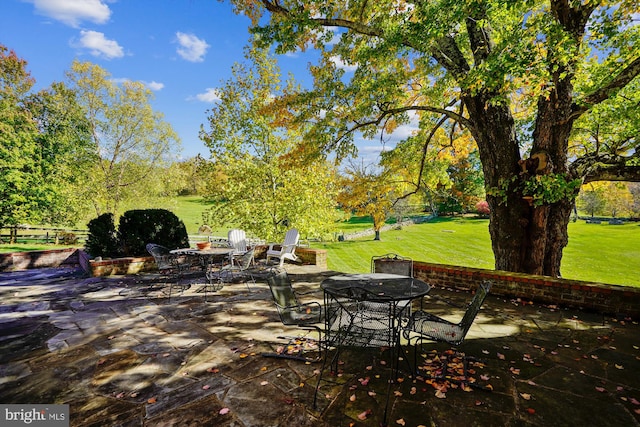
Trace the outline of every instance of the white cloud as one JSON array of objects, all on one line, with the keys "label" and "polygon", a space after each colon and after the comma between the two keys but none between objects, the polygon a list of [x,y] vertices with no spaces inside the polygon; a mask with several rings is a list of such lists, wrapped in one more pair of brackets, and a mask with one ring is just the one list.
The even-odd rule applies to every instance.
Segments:
[{"label": "white cloud", "polygon": [[[163,83],[159,83],[154,81],[149,82],[145,81],[140,81],[137,83],[140,83],[144,85],[150,90],[154,91],[158,91],[164,88],[165,85]],[[132,80],[128,78],[113,78],[110,80],[114,83],[119,84],[123,84],[128,82],[132,82]]]},{"label": "white cloud", "polygon": [[191,100],[196,99],[196,100],[208,103],[212,103],[217,101],[220,100],[220,94],[217,88],[207,88],[204,93],[198,94],[194,97],[190,97],[189,100]]},{"label": "white cloud", "polygon": [[155,91],[159,91],[164,88],[164,84],[162,83],[157,82],[153,81],[149,82],[144,81],[141,83],[144,83],[150,90]]},{"label": "white cloud", "polygon": [[103,57],[107,59],[119,58],[124,56],[123,48],[114,40],[107,39],[103,33],[89,30],[82,30],[80,33],[79,47],[89,49],[91,54],[98,57]]},{"label": "white cloud", "polygon": [[27,0],[34,4],[36,13],[52,18],[70,26],[77,28],[82,21],[88,21],[99,24],[103,24],[110,19],[111,11],[107,5],[101,0]]},{"label": "white cloud", "polygon": [[350,65],[348,64],[339,57],[337,56],[333,56],[329,59],[337,66],[335,67],[343,69],[347,72],[352,72],[356,70],[357,69],[357,65]]},{"label": "white cloud", "polygon": [[209,46],[205,40],[199,38],[192,34],[188,34],[177,31],[176,35],[179,46],[176,52],[184,59],[191,62],[202,62]]}]

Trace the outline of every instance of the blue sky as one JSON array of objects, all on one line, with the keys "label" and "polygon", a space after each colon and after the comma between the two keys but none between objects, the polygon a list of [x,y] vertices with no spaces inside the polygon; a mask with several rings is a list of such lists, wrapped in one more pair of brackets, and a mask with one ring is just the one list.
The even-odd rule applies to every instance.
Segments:
[{"label": "blue sky", "polygon": [[[198,137],[201,123],[206,125],[206,111],[215,103],[214,90],[221,82],[230,78],[232,63],[243,61],[243,49],[249,38],[247,17],[233,14],[230,3],[213,0],[1,0],[0,5],[0,43],[16,51],[17,55],[28,62],[28,69],[36,80],[36,89],[47,87],[54,81],[63,81],[74,59],[95,63],[108,71],[114,79],[126,79],[145,82],[155,93],[154,109],[161,112],[180,137],[182,145],[181,157],[188,158],[200,153],[207,159],[210,153]],[[306,66],[317,57],[312,53],[278,56],[278,63],[283,73],[292,72],[303,85],[311,84]],[[379,141],[361,141],[358,145],[362,155],[372,162],[382,148]]]}]

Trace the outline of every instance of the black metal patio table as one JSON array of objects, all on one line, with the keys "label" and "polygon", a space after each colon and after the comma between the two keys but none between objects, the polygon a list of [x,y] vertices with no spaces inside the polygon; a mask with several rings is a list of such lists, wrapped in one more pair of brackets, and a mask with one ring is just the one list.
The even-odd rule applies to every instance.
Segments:
[{"label": "black metal patio table", "polygon": [[[412,277],[383,273],[368,273],[364,274],[347,274],[332,276],[322,281],[320,286],[324,293],[325,311],[325,341],[327,345],[337,349],[331,364],[333,368],[337,362],[337,358],[341,348],[352,346],[357,347],[389,347],[392,351],[391,361],[394,365],[391,373],[390,384],[397,372],[400,355],[403,354],[400,341],[402,324],[410,314],[412,302],[425,296],[430,292],[431,286],[423,281]],[[327,362],[327,352],[325,352],[324,362],[318,381],[319,388],[322,374]],[[387,409],[385,408],[384,418],[386,423]]]}]

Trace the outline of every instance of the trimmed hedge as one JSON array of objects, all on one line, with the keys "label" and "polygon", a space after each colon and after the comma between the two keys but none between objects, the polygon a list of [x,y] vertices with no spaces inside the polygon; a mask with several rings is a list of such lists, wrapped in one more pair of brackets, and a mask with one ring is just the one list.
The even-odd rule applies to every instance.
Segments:
[{"label": "trimmed hedge", "polygon": [[120,219],[118,231],[119,240],[121,245],[122,251],[125,256],[139,256],[147,254],[146,247],[147,243],[155,243],[173,249],[189,246],[188,234],[184,223],[173,213],[164,209],[148,209],[144,210],[131,210],[124,213]]},{"label": "trimmed hedge", "polygon": [[143,256],[148,255],[146,248],[147,243],[156,243],[171,249],[189,246],[188,235],[184,223],[173,213],[164,209],[147,209],[143,210],[131,210],[126,212],[121,216],[117,232],[114,223],[113,215],[109,213],[101,215],[88,223],[89,234],[87,240],[86,249],[92,256],[97,257]]}]

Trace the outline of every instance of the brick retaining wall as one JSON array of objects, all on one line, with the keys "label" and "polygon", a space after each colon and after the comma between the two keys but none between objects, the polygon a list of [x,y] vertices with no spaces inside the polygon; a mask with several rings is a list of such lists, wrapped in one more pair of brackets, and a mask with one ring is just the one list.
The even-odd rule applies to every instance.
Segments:
[{"label": "brick retaining wall", "polygon": [[437,286],[449,287],[464,290],[476,289],[479,283],[487,279],[494,283],[490,293],[513,298],[519,298],[552,305],[575,307],[611,315],[626,316],[636,319],[640,319],[640,288],[564,279],[530,275],[494,270],[488,270],[439,264],[435,264],[415,261],[414,266],[414,276]]}]

